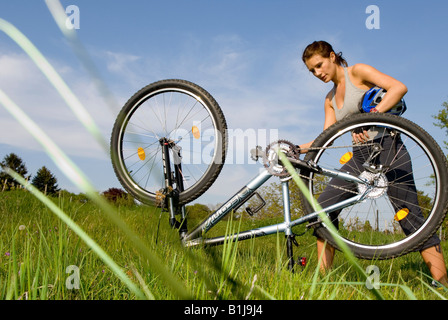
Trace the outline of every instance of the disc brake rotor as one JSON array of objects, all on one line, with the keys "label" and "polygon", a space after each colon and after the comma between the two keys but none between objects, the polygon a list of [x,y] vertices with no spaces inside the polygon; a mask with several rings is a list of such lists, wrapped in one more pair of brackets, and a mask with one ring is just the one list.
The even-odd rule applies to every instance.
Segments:
[{"label": "disc brake rotor", "polygon": [[[359,178],[363,179],[374,187],[367,193],[366,198],[369,199],[376,199],[380,197],[386,193],[388,188],[388,181],[386,177],[383,173],[373,173],[365,171],[360,174]],[[364,184],[358,184],[358,190],[360,194],[364,194],[367,190],[368,186]]]}]

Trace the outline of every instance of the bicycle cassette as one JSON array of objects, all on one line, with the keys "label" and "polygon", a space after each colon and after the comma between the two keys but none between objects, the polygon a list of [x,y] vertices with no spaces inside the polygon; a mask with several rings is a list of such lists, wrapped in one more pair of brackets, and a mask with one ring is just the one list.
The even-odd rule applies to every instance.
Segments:
[{"label": "bicycle cassette", "polygon": [[268,145],[266,149],[266,155],[263,159],[265,168],[274,176],[283,177],[289,176],[289,173],[285,167],[281,163],[278,156],[278,152],[282,152],[288,157],[298,158],[300,154],[299,148],[291,142],[284,140],[278,140]]}]

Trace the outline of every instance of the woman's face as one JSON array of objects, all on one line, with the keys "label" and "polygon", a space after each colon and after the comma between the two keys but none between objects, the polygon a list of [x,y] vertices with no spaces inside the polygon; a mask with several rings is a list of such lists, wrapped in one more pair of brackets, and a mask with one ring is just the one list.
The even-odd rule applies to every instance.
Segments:
[{"label": "woman's face", "polygon": [[332,80],[336,73],[336,63],[334,62],[335,58],[335,54],[332,52],[329,58],[324,58],[319,54],[315,54],[305,61],[305,63],[309,71],[315,76],[321,80],[326,83]]}]

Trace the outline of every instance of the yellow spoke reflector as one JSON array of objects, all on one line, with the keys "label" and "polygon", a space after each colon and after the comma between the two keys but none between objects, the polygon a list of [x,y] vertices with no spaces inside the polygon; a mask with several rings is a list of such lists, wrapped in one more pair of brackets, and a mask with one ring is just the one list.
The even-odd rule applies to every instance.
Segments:
[{"label": "yellow spoke reflector", "polygon": [[353,157],[353,153],[352,152],[348,152],[346,153],[341,157],[339,161],[341,164],[345,164]]},{"label": "yellow spoke reflector", "polygon": [[400,210],[399,210],[394,217],[395,220],[398,221],[399,221],[405,218],[409,213],[409,209],[405,208],[404,208]]},{"label": "yellow spoke reflector", "polygon": [[200,137],[200,131],[198,127],[197,126],[193,126],[192,128],[192,132],[193,136],[195,139],[199,139]]},{"label": "yellow spoke reflector", "polygon": [[145,152],[143,148],[139,147],[138,150],[138,155],[141,161],[142,159],[142,161],[145,160],[146,157]]}]

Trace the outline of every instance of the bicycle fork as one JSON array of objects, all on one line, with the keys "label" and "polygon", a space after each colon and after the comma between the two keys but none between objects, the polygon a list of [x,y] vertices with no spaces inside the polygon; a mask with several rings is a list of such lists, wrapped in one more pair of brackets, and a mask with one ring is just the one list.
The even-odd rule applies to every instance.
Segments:
[{"label": "bicycle fork", "polygon": [[[187,222],[185,209],[185,205],[179,206],[179,193],[184,190],[182,175],[181,158],[181,153],[180,155],[181,148],[172,141],[165,138],[159,140],[162,148],[162,154],[163,168],[165,183],[165,191],[167,199],[167,208],[169,212],[169,220],[171,227],[179,229],[180,238],[184,237],[187,232]],[[172,173],[171,168],[170,149],[172,150],[174,166],[173,164],[174,171]],[[181,222],[177,221],[176,216],[179,213],[181,217]],[[173,181],[177,187],[173,189]]]}]

